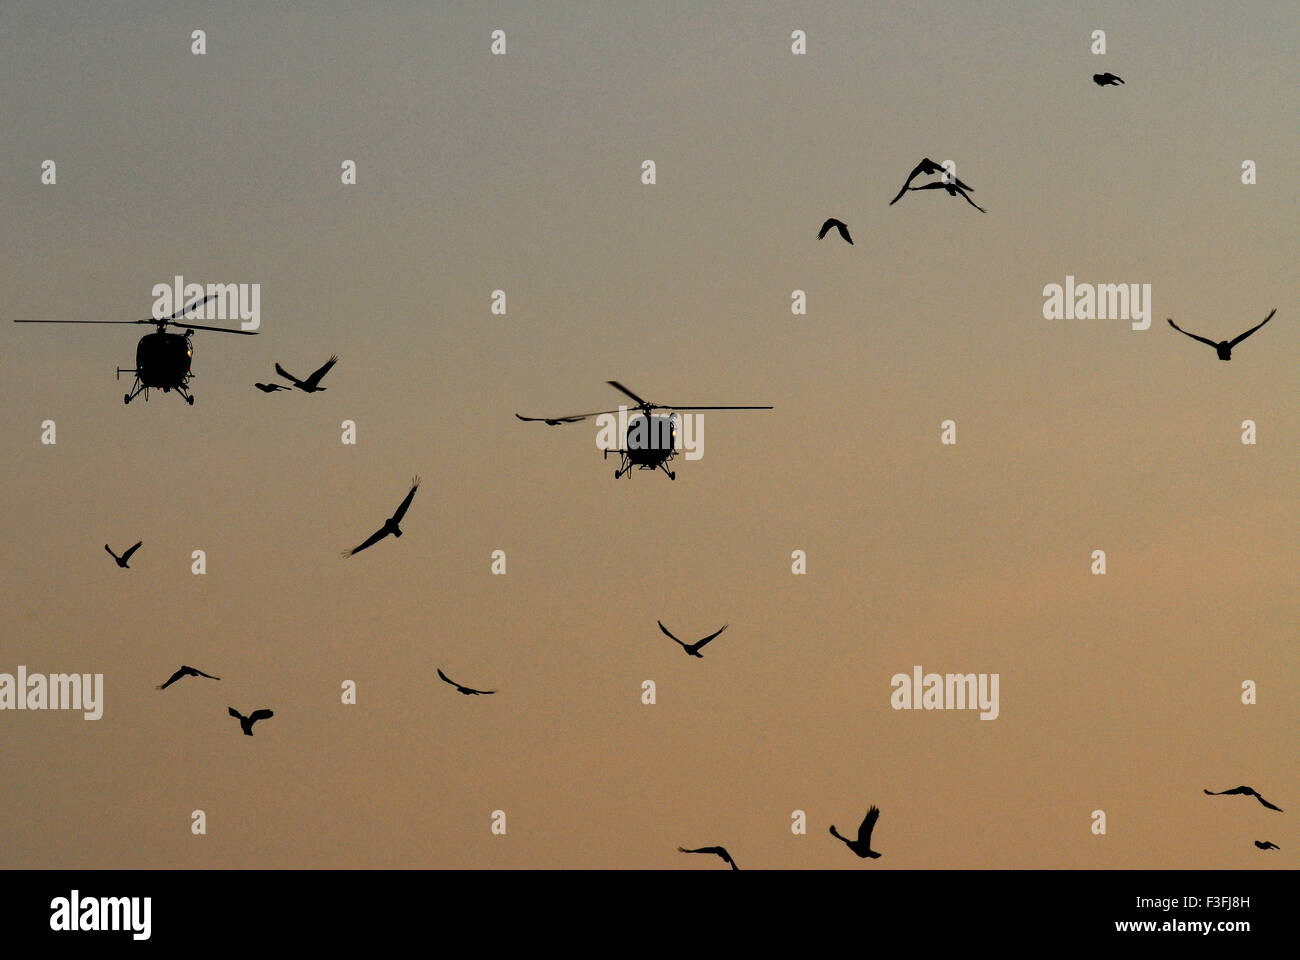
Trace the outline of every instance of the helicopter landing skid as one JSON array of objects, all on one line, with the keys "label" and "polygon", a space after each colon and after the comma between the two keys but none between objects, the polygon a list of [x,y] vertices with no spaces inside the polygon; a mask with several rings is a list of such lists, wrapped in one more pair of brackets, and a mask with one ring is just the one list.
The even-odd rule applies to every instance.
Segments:
[{"label": "helicopter landing skid", "polygon": [[[142,395],[147,402],[149,398],[149,387],[142,385],[137,373],[130,392],[124,395],[124,404],[128,404],[138,396]],[[194,397],[189,393],[184,383],[175,387],[163,389],[173,389],[190,405],[194,405]],[[123,372],[137,372],[133,370],[118,368],[118,376]]]},{"label": "helicopter landing skid", "polygon": [[671,454],[664,460],[654,464],[643,463],[633,464],[626,449],[618,450],[604,450],[603,453],[606,458],[611,452],[620,456],[620,463],[614,472],[615,480],[629,475],[634,465],[643,470],[661,469],[671,480],[675,480],[675,472],[669,469],[667,465],[667,460],[672,458]]}]

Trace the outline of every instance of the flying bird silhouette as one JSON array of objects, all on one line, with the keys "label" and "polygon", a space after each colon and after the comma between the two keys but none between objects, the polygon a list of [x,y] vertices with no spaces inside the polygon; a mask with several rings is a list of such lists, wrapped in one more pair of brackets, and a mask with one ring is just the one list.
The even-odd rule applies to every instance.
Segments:
[{"label": "flying bird silhouette", "polygon": [[691,644],[688,644],[675,637],[659,620],[657,622],[662,632],[683,647],[684,650],[690,655],[699,658],[703,657],[698,651],[715,638],[727,628],[728,624],[724,624],[724,626],[714,633]]},{"label": "flying bird silhouette", "polygon": [[[927,158],[923,159],[911,172],[896,196],[891,200],[889,205],[896,203],[908,190],[916,177],[923,174],[930,175],[937,173],[945,175],[948,173],[943,166]],[[955,184],[967,190],[973,190],[973,188],[954,176],[953,180]]]},{"label": "flying bird silhouette", "polygon": [[854,245],[850,235],[846,224],[835,218],[829,218],[823,224],[818,235],[818,239],[823,239],[832,227],[836,228],[843,239],[851,245]]},{"label": "flying bird silhouette", "polygon": [[233,707],[228,707],[229,715],[239,720],[243,733],[248,736],[253,736],[252,727],[254,723],[260,720],[272,718],[274,715],[270,709],[260,709],[253,711],[250,715],[246,717],[241,714]]},{"label": "flying bird silhouette", "polygon": [[907,190],[916,191],[938,189],[946,190],[949,195],[955,197],[960,195],[971,205],[982,213],[987,211],[974,202],[966,192],[967,189],[972,189],[957,181],[950,183],[940,181],[923,185],[919,187],[908,187]]},{"label": "flying bird silhouette", "polygon": [[456,687],[457,691],[464,695],[485,695],[494,694],[496,690],[479,690],[472,688],[466,687],[452,680],[439,668],[437,671],[439,677],[444,681],[452,686]]},{"label": "flying bird silhouette", "polygon": [[1103,86],[1124,84],[1124,81],[1116,75],[1107,72],[1106,73],[1094,74],[1092,79],[1098,86]]},{"label": "flying bird silhouette", "polygon": [[1217,342],[1188,332],[1179,327],[1171,318],[1167,318],[1167,322],[1177,331],[1193,339],[1206,344],[1214,348],[1220,361],[1230,361],[1232,348],[1244,340],[1268,322],[1276,312],[1275,307],[1262,322],[1246,331],[1230,341],[1221,341]]},{"label": "flying bird silhouette", "polygon": [[130,558],[142,544],[142,540],[129,548],[120,556],[114,553],[106,543],[103,548],[114,558],[118,566],[124,569],[129,569],[128,562]]},{"label": "flying bird silhouette", "polygon": [[393,516],[386,520],[383,527],[358,546],[350,550],[342,552],[344,557],[350,557],[366,549],[391,534],[396,537],[401,537],[403,532],[398,525],[407,511],[420,482],[420,478],[416,475],[413,479],[411,488],[405,498],[396,510]]},{"label": "flying bird silhouette", "polygon": [[515,416],[522,421],[529,422],[541,421],[551,426],[574,422],[578,422],[587,418],[583,415],[552,418],[542,418],[526,417],[516,413]]},{"label": "flying bird silhouette", "polygon": [[850,840],[838,833],[834,825],[830,825],[830,834],[841,840],[860,858],[880,858],[881,854],[870,849],[871,835],[875,824],[879,817],[879,809],[873,804],[858,829],[858,835],[856,840]]},{"label": "flying bird silhouette", "polygon": [[155,688],[162,691],[175,682],[187,676],[198,677],[200,676],[216,680],[220,680],[220,678],[203,672],[187,665],[183,665],[163,684]]},{"label": "flying bird silhouette", "polygon": [[730,866],[732,870],[738,870],[738,867],[726,849],[721,846],[710,846],[694,849],[689,849],[678,846],[678,851],[686,853],[705,854],[710,854],[718,856]]},{"label": "flying bird silhouette", "polygon": [[329,371],[339,358],[332,354],[328,361],[315,371],[304,381],[299,380],[284,370],[279,363],[275,363],[275,369],[278,374],[291,382],[295,386],[305,392],[318,392],[327,389],[317,385],[320,381]]},{"label": "flying bird silhouette", "polygon": [[1276,850],[1281,848],[1270,841],[1257,841],[1254,841],[1254,845],[1261,850]]},{"label": "flying bird silhouette", "polygon": [[1208,795],[1240,795],[1253,796],[1265,807],[1282,813],[1281,808],[1274,805],[1266,800],[1251,787],[1242,785],[1225,791],[1213,792],[1205,788],[1204,793]]},{"label": "flying bird silhouette", "polygon": [[292,388],[281,384],[269,384],[258,382],[253,385],[262,392],[269,393],[280,391],[287,391]]}]

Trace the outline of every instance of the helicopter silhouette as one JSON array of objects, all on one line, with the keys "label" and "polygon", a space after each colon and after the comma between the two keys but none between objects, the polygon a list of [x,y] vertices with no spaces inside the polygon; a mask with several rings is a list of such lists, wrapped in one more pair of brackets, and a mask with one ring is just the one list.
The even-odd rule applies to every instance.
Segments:
[{"label": "helicopter silhouette", "polygon": [[[142,393],[147,402],[149,389],[153,388],[168,392],[174,390],[191,406],[195,398],[189,393],[188,385],[194,374],[191,369],[193,354],[191,336],[197,330],[248,335],[255,335],[257,331],[184,323],[177,320],[216,297],[216,292],[191,303],[168,317],[130,321],[126,320],[37,320],[15,319],[19,323],[132,324],[154,324],[157,330],[142,337],[138,342],[136,354],[137,368],[117,368],[117,374],[132,373],[136,376],[131,390],[123,396],[125,405]],[[185,330],[181,333],[166,333],[168,326]]]},{"label": "helicopter silhouette", "polygon": [[[633,466],[646,471],[660,469],[673,481],[677,475],[666,465],[676,457],[677,420],[675,412],[668,415],[655,414],[654,410],[687,411],[728,410],[771,410],[772,406],[719,405],[705,406],[668,405],[648,402],[618,382],[610,380],[606,382],[636,402],[638,411],[628,418],[626,444],[624,448],[603,450],[605,457],[612,453],[620,456],[620,463],[614,472],[615,479],[628,476]],[[626,408],[558,417],[528,417],[515,413],[517,419],[527,422],[542,422],[551,426],[582,421],[594,417],[624,413]]]}]

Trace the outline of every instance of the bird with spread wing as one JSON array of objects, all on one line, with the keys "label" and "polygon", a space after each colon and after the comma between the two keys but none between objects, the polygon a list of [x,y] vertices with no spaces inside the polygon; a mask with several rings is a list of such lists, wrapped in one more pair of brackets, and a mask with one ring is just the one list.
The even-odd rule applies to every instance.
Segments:
[{"label": "bird with spread wing", "polygon": [[[939,174],[946,177],[949,175],[945,167],[927,158],[923,158],[911,172],[895,197],[891,200],[889,205],[896,203],[909,189],[913,181],[917,176]],[[955,184],[966,190],[974,190],[969,185],[958,179],[953,174],[953,180]]]},{"label": "bird with spread wing", "polygon": [[1255,798],[1266,808],[1283,813],[1282,809],[1264,799],[1256,790],[1248,786],[1243,785],[1235,788],[1217,792],[1210,791],[1206,788],[1203,792],[1208,795],[1214,796],[1223,795],[1240,795],[1251,796]]},{"label": "bird with spread wing", "polygon": [[836,229],[844,241],[853,246],[853,241],[849,233],[847,225],[842,221],[835,218],[828,218],[822,225],[818,234],[818,239],[823,239],[832,228]]},{"label": "bird with spread wing", "polygon": [[413,478],[410,490],[393,515],[385,521],[384,525],[361,544],[350,550],[343,551],[343,557],[350,557],[368,548],[391,534],[395,537],[401,537],[403,532],[398,525],[406,513],[420,484],[420,478],[417,476]]},{"label": "bird with spread wing", "polygon": [[733,871],[739,869],[735,862],[727,850],[721,846],[707,846],[702,848],[690,849],[684,848],[679,846],[677,851],[686,853],[715,855],[719,857],[730,866]]},{"label": "bird with spread wing", "polygon": [[338,359],[337,355],[331,355],[328,361],[315,371],[305,380],[299,380],[285,370],[279,363],[275,363],[275,369],[278,374],[291,382],[295,387],[308,393],[324,391],[326,388],[319,386],[319,382],[331,369]]},{"label": "bird with spread wing", "polygon": [[871,835],[880,813],[876,806],[872,805],[858,829],[858,834],[856,840],[851,840],[839,834],[834,825],[830,825],[830,834],[843,841],[859,858],[878,858],[883,855],[870,849]]},{"label": "bird with spread wing", "polygon": [[1218,358],[1223,361],[1230,361],[1232,348],[1250,336],[1264,325],[1271,320],[1276,312],[1275,307],[1261,323],[1249,329],[1232,340],[1216,342],[1207,338],[1185,331],[1174,322],[1171,318],[1167,318],[1167,322],[1177,331],[1193,339],[1213,347],[1216,351]]},{"label": "bird with spread wing", "polygon": [[239,720],[241,728],[244,734],[248,736],[253,736],[252,727],[254,723],[260,720],[268,719],[274,716],[273,711],[264,708],[253,711],[250,715],[246,716],[243,715],[233,707],[228,707],[229,715]]},{"label": "bird with spread wing", "polygon": [[702,639],[690,644],[685,643],[675,636],[663,625],[661,621],[657,621],[659,627],[664,634],[676,642],[690,655],[698,658],[702,658],[701,649],[719,635],[727,628],[728,624],[724,624],[724,626],[714,633]]},{"label": "bird with spread wing", "polygon": [[200,676],[216,680],[220,680],[220,678],[196,669],[187,665],[182,665],[166,682],[161,685],[157,686],[157,690],[163,690],[177,681],[185,677],[198,677]]},{"label": "bird with spread wing", "polygon": [[496,690],[480,690],[464,686],[452,680],[439,668],[437,668],[437,673],[440,678],[447,683],[455,687],[457,691],[464,695],[487,695],[494,694]]},{"label": "bird with spread wing", "polygon": [[129,569],[128,562],[131,557],[139,548],[142,544],[142,540],[137,543],[129,548],[120,556],[114,553],[112,549],[105,543],[104,549],[114,558],[118,566],[124,569]]}]

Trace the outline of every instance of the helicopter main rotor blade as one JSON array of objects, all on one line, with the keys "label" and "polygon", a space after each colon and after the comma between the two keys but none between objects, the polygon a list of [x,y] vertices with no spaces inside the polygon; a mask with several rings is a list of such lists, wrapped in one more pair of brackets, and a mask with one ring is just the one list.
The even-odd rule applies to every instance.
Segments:
[{"label": "helicopter main rotor blade", "polygon": [[245,335],[254,335],[259,332],[255,330],[247,330],[209,326],[187,323],[180,323],[167,321],[168,325],[178,328],[193,330],[201,330],[217,332],[226,332]]},{"label": "helicopter main rotor blade", "polygon": [[616,381],[611,380],[606,382],[635,401],[642,407],[656,407],[662,405],[652,404],[637,395],[627,388]]},{"label": "helicopter main rotor blade", "polygon": [[103,320],[70,320],[48,319],[14,319],[13,322],[24,323],[62,323],[85,324],[137,324],[143,322],[154,322],[152,321]]},{"label": "helicopter main rotor blade", "polygon": [[[195,301],[183,308],[175,312],[170,316],[162,319],[166,321],[173,321],[186,314],[197,307],[202,305],[215,298],[218,294],[212,293],[199,300]],[[158,322],[155,318],[141,322]]]},{"label": "helicopter main rotor blade", "polygon": [[576,422],[597,416],[618,414],[621,410],[611,410],[609,411],[604,411],[559,417],[525,417],[519,414],[515,414],[517,418],[523,421],[535,421],[559,423],[568,422]]},{"label": "helicopter main rotor blade", "polygon": [[739,405],[692,406],[662,405],[662,408],[680,411],[725,410],[768,410],[775,408],[770,405],[761,406]]}]

